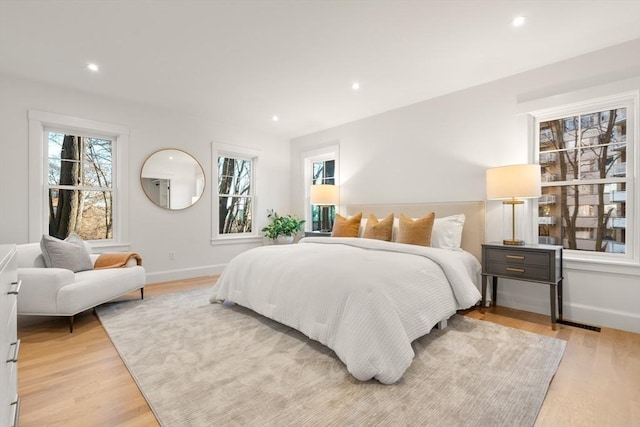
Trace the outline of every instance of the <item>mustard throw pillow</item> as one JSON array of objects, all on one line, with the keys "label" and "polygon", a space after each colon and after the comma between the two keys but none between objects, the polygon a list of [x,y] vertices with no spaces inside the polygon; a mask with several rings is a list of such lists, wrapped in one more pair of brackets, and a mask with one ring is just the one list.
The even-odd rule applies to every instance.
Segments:
[{"label": "mustard throw pillow", "polygon": [[333,237],[358,237],[358,235],[362,214],[363,213],[359,213],[349,218],[346,218],[337,213],[331,235]]},{"label": "mustard throw pillow", "polygon": [[425,216],[414,220],[404,214],[400,214],[398,235],[396,240],[398,243],[402,243],[425,246],[431,246],[431,236],[436,213],[432,212]]},{"label": "mustard throw pillow", "polygon": [[380,221],[372,214],[370,214],[367,220],[366,226],[362,236],[363,238],[367,238],[380,240],[387,241],[391,241],[392,231],[393,227],[394,217],[393,212],[386,217]]}]

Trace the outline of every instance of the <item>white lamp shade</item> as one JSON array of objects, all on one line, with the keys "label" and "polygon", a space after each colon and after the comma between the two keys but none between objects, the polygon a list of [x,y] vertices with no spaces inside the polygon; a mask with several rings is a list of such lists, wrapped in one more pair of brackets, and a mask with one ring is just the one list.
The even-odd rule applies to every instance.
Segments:
[{"label": "white lamp shade", "polygon": [[317,185],[312,185],[310,195],[310,203],[314,205],[339,205],[339,194],[337,185],[321,184]]},{"label": "white lamp shade", "polygon": [[522,164],[494,168],[486,170],[486,183],[487,199],[537,198],[541,197],[541,170],[540,165],[534,164]]}]

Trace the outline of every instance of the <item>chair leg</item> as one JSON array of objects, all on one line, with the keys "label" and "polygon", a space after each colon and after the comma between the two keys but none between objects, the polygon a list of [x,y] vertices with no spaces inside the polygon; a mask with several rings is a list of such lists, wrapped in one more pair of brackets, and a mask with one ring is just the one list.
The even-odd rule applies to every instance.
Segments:
[{"label": "chair leg", "polygon": [[69,325],[70,333],[73,333],[73,326],[74,320],[74,316],[69,316]]},{"label": "chair leg", "polygon": [[144,288],[140,288],[141,299],[144,299]]}]

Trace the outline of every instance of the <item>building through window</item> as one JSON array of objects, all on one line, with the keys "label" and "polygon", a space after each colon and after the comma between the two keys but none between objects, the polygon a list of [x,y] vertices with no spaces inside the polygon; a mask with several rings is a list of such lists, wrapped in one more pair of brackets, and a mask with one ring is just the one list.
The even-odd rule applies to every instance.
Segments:
[{"label": "building through window", "polygon": [[631,159],[628,155],[628,148],[633,142],[632,135],[628,134],[627,121],[631,108],[621,104],[577,114],[564,114],[558,117],[538,121],[538,136],[537,140],[538,158],[542,172],[542,195],[538,204],[538,234],[540,243],[561,245],[572,250],[626,254],[628,241],[627,224],[630,207],[627,203],[627,190],[632,182],[632,174],[627,173]]}]

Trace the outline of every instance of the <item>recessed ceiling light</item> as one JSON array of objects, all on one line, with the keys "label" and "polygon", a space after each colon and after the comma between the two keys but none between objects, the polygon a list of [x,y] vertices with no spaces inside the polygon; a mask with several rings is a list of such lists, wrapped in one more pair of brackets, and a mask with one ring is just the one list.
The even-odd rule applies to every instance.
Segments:
[{"label": "recessed ceiling light", "polygon": [[523,25],[526,19],[526,17],[522,16],[518,16],[513,19],[512,24],[513,26],[518,27]]},{"label": "recessed ceiling light", "polygon": [[93,63],[89,63],[88,65],[87,63],[87,69],[93,72],[98,72],[99,70],[99,68],[97,64]]},{"label": "recessed ceiling light", "polygon": [[279,117],[275,115],[272,117],[272,121],[277,122],[279,119]]},{"label": "recessed ceiling light", "polygon": [[354,82],[352,85],[352,89],[354,90],[358,90],[360,88],[360,84],[358,82]]}]

